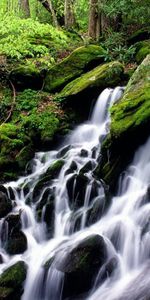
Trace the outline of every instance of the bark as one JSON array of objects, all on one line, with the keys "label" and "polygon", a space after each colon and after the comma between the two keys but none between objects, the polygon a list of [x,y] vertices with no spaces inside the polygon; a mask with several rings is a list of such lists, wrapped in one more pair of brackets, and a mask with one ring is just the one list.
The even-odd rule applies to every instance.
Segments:
[{"label": "bark", "polygon": [[59,26],[56,15],[55,11],[52,4],[51,0],[38,0],[44,7],[49,13],[51,13],[53,21],[54,26],[59,27]]},{"label": "bark", "polygon": [[20,6],[23,13],[26,18],[30,17],[30,13],[29,0],[20,0]]},{"label": "bark", "polygon": [[74,27],[75,23],[74,7],[74,0],[65,0],[65,9],[64,13],[65,19],[65,27],[68,29],[72,27]]},{"label": "bark", "polygon": [[101,31],[101,15],[98,8],[98,0],[90,0],[90,4],[89,19],[89,24],[88,33],[89,37],[90,37],[95,40],[96,39],[98,39]]}]

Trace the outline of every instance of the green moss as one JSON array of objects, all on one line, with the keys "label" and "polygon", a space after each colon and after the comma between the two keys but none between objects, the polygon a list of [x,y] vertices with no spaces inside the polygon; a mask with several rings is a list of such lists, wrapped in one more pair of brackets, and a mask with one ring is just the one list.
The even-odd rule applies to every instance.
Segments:
[{"label": "green moss", "polygon": [[116,85],[121,80],[121,76],[123,73],[123,69],[124,71],[122,64],[118,62],[112,62],[110,63],[104,64],[100,66],[99,66],[78,78],[73,81],[66,86],[58,96],[58,98],[64,98],[73,95],[75,95],[84,90],[88,88],[99,87],[101,90],[105,88],[110,86],[112,87]]},{"label": "green moss", "polygon": [[143,28],[138,30],[131,35],[128,40],[128,43],[131,44],[137,43],[137,42],[146,40],[146,39],[150,38],[150,29],[149,27],[147,28]]},{"label": "green moss", "polygon": [[0,298],[1,300],[5,300],[12,299],[13,300],[12,296],[13,292],[13,289],[11,288],[4,287],[0,287]]},{"label": "green moss", "polygon": [[26,264],[22,261],[20,261],[10,267],[4,271],[0,277],[0,287],[4,287],[16,289],[17,288],[23,283],[26,277],[27,268]]},{"label": "green moss", "polygon": [[86,47],[81,47],[72,52],[69,56],[59,63],[50,69],[46,76],[44,89],[51,92],[52,91],[60,89],[73,79],[81,75],[85,70],[90,68],[90,63],[92,68],[93,62],[98,64],[103,61],[102,55],[104,54],[104,49],[101,47],[94,45],[90,45]]},{"label": "green moss", "polygon": [[[129,160],[136,147],[147,137],[149,133],[150,117],[150,56],[149,54],[143,62],[137,69],[131,78],[125,90],[123,98],[117,103],[112,107],[111,112],[112,123],[111,124],[110,133],[106,139],[104,143],[102,148],[103,156],[102,171],[100,172],[107,181],[107,183],[113,180],[114,175],[116,172],[116,176],[121,172],[122,168]],[[108,161],[107,153],[110,153],[109,162]]]},{"label": "green moss", "polygon": [[136,54],[136,59],[137,63],[141,63],[148,54],[150,54],[150,40],[147,41],[141,42],[140,42],[136,44],[137,51]]},{"label": "green moss", "polygon": [[22,89],[29,88],[36,89],[40,89],[43,83],[43,77],[41,71],[33,64],[31,64],[27,66],[23,65],[21,65],[11,71],[9,78],[14,84],[16,88]]}]

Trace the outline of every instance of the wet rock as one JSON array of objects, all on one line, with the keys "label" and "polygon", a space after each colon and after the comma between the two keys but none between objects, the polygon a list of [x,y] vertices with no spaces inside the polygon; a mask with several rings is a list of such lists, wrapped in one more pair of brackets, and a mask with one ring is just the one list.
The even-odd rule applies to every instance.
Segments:
[{"label": "wet rock", "polygon": [[80,170],[81,175],[82,174],[87,173],[92,170],[94,166],[92,161],[88,161]]},{"label": "wet rock", "polygon": [[0,299],[3,300],[20,300],[23,293],[24,288],[23,285],[26,278],[27,272],[27,266],[23,261],[19,261],[4,271],[0,276]]},{"label": "wet rock", "polygon": [[97,235],[93,235],[86,238],[82,241],[70,252],[67,251],[67,255],[63,258],[58,256],[58,260],[56,263],[56,268],[64,273],[64,277],[63,296],[64,299],[68,297],[77,297],[81,294],[89,291],[93,284],[96,276],[102,266],[106,261],[107,257],[107,253],[106,246],[104,240],[101,236]]},{"label": "wet rock", "polygon": [[69,179],[67,183],[67,188],[69,199],[70,207],[75,210],[83,206],[84,202],[85,194],[88,182],[89,182],[89,180],[85,175],[81,174],[76,175],[76,174],[69,178]]},{"label": "wet rock", "polygon": [[105,280],[109,277],[111,277],[114,273],[116,269],[117,268],[119,263],[117,258],[116,256],[111,258],[110,258],[108,262],[102,266],[101,270],[100,271],[96,280],[96,284],[95,282],[96,287],[97,287]]},{"label": "wet rock", "polygon": [[6,188],[4,187],[6,186],[0,185],[0,192],[4,193],[8,198],[8,192]]},{"label": "wet rock", "polygon": [[80,156],[83,157],[88,157],[88,151],[84,149],[81,149]]},{"label": "wet rock", "polygon": [[6,223],[7,221],[8,227],[8,235],[9,235],[11,234],[13,230],[20,230],[21,228],[21,223],[20,214],[9,214],[5,219]]},{"label": "wet rock", "polygon": [[8,240],[5,247],[6,251],[11,255],[20,254],[26,251],[27,249],[27,239],[25,235],[22,231],[16,231],[14,230],[8,239]]},{"label": "wet rock", "polygon": [[60,171],[64,164],[64,160],[60,159],[60,160],[55,161],[40,178],[38,182],[35,186],[32,197],[34,203],[35,202],[39,199],[39,197],[43,189],[48,185],[49,185],[51,180],[57,177]]},{"label": "wet rock", "polygon": [[64,157],[67,152],[71,149],[71,145],[68,145],[63,148],[61,149],[60,150],[57,154],[57,158],[61,158]]},{"label": "wet rock", "polygon": [[6,216],[12,209],[12,205],[11,201],[5,193],[0,191],[0,218],[2,218]]},{"label": "wet rock", "polygon": [[77,165],[75,161],[72,161],[69,168],[68,169],[67,171],[66,169],[65,175],[67,175],[72,173],[77,170]]},{"label": "wet rock", "polygon": [[89,226],[95,223],[100,219],[103,214],[105,210],[105,197],[101,198],[102,197],[97,197],[94,202],[92,206],[88,211],[87,213],[86,226]]},{"label": "wet rock", "polygon": [[43,219],[44,221],[47,225],[49,237],[52,237],[54,232],[54,227],[55,215],[55,211],[54,209],[55,207],[53,199],[50,201],[45,206],[45,210],[43,215]]},{"label": "wet rock", "polygon": [[0,254],[0,264],[4,263],[3,262],[3,256],[4,255]]},{"label": "wet rock", "polygon": [[10,186],[9,185],[8,190],[9,196],[11,200],[15,200],[15,195],[12,187]]}]

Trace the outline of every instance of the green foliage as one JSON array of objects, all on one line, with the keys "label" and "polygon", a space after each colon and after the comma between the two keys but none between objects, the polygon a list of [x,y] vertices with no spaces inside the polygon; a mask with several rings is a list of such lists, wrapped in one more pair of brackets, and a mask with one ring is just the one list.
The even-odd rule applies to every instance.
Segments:
[{"label": "green foliage", "polygon": [[21,19],[17,17],[4,15],[6,16],[0,16],[0,54],[4,54],[8,57],[19,59],[27,57],[41,57],[55,52],[65,48],[67,46],[68,40],[67,36],[63,31],[59,30],[48,24],[42,24],[37,21],[30,19]]}]

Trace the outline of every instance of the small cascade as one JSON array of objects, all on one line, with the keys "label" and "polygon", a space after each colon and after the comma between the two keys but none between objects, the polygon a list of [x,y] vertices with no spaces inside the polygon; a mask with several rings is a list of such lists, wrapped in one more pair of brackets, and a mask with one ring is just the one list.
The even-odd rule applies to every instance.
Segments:
[{"label": "small cascade", "polygon": [[[110,119],[109,110],[113,103],[121,98],[124,88],[118,87],[104,90],[99,97],[89,121],[77,127],[65,140],[64,144],[58,149],[54,151],[36,153],[34,158],[26,167],[26,175],[15,182],[11,182],[5,185],[8,197],[11,201],[12,208],[6,217],[2,218],[0,222],[0,248],[1,254],[4,258],[0,268],[0,272],[20,259],[26,262],[28,266],[27,278],[25,282],[22,300],[79,300],[83,299],[94,300],[149,299],[144,297],[146,293],[150,298],[149,285],[149,279],[142,279],[145,271],[149,272],[150,244],[150,190],[149,186],[150,178],[150,138],[136,153],[132,164],[120,178],[119,183],[118,194],[111,200],[106,198],[105,184],[94,176],[94,172],[101,159],[101,144],[109,131]],[[13,237],[18,238],[19,235],[23,242],[22,251],[18,252],[10,247]],[[85,256],[86,263],[86,272],[83,271],[80,258]],[[138,283],[135,293],[134,283]]]}]

